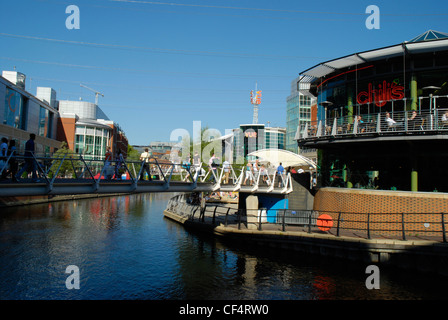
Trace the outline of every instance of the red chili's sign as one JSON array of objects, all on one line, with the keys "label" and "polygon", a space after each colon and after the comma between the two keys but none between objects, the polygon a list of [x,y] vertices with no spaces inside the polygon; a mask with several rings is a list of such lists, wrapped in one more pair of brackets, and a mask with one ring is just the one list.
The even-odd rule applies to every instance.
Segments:
[{"label": "red chili's sign", "polygon": [[398,100],[404,98],[404,87],[400,85],[396,82],[389,83],[384,80],[375,90],[372,83],[368,83],[368,90],[358,93],[357,98],[357,103],[360,104],[375,103],[376,106],[381,107],[385,105],[388,101],[393,100]]}]

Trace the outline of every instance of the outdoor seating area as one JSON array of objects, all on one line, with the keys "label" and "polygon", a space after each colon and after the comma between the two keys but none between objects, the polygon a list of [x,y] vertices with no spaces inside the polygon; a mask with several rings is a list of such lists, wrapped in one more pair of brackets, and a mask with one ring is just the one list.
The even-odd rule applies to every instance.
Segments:
[{"label": "outdoor seating area", "polygon": [[427,110],[418,111],[414,110],[395,112],[386,112],[357,115],[349,115],[338,117],[330,117],[324,120],[317,121],[313,121],[299,128],[298,139],[310,139],[352,135],[373,134],[402,133],[415,134],[442,131],[448,131],[448,109],[435,109],[431,111]]}]

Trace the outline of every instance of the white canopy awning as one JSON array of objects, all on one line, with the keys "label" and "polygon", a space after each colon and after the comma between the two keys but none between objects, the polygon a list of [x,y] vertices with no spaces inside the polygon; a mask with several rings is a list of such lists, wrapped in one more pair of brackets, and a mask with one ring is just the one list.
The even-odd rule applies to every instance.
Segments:
[{"label": "white canopy awning", "polygon": [[276,166],[278,166],[281,162],[283,167],[290,167],[309,166],[315,169],[317,165],[313,161],[305,157],[289,151],[280,149],[262,149],[249,153],[248,156],[255,156]]}]

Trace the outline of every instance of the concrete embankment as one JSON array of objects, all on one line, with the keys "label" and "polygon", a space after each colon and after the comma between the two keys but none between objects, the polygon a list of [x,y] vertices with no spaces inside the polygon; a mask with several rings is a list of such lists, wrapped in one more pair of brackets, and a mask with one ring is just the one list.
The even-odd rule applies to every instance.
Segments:
[{"label": "concrete embankment", "polygon": [[106,197],[127,195],[125,194],[82,194],[78,195],[60,195],[54,196],[50,195],[44,196],[32,196],[10,197],[0,197],[0,207],[6,207],[23,206],[35,204],[47,203],[61,201],[65,201],[85,199]]},{"label": "concrete embankment", "polygon": [[249,229],[242,227],[238,229],[237,225],[226,225],[220,224],[214,225],[209,222],[194,221],[185,216],[165,210],[164,216],[183,225],[188,228],[208,233],[232,241],[250,243],[262,247],[267,247],[337,258],[347,261],[356,261],[368,265],[372,264],[390,266],[419,271],[437,273],[448,277],[448,244],[434,241],[418,240],[366,239],[342,236],[337,236],[325,233],[311,233],[296,231],[265,230]]}]

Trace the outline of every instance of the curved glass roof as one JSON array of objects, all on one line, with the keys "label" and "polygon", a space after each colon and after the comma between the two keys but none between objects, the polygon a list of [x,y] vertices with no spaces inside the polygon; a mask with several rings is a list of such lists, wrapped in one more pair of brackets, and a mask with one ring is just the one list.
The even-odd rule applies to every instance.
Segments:
[{"label": "curved glass roof", "polygon": [[416,37],[409,41],[410,42],[428,41],[431,40],[443,39],[448,38],[448,33],[445,33],[433,30],[428,30],[428,31]]}]

